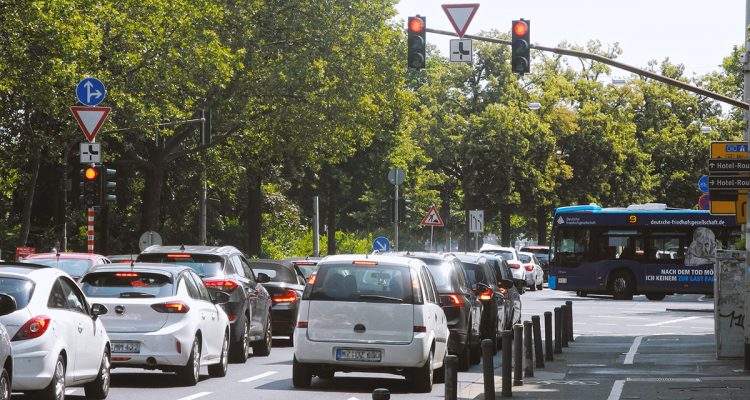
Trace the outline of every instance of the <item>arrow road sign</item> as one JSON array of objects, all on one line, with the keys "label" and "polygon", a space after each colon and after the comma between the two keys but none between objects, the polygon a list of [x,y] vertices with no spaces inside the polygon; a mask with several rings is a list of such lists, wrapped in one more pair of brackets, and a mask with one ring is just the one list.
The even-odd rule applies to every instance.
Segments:
[{"label": "arrow road sign", "polygon": [[750,176],[709,176],[709,191],[720,190],[729,190],[750,189]]},{"label": "arrow road sign", "polygon": [[386,238],[382,236],[380,236],[375,239],[373,243],[373,249],[377,251],[383,252],[387,252],[391,250],[391,248],[390,241]]},{"label": "arrow road sign", "polygon": [[469,227],[470,227],[469,231],[473,233],[476,232],[484,232],[483,210],[470,210],[469,221]]},{"label": "arrow road sign", "polygon": [[472,63],[472,39],[451,39],[450,42],[450,62],[465,62]]},{"label": "arrow road sign", "polygon": [[426,226],[432,226],[443,227],[444,223],[439,214],[434,204],[427,213],[421,222],[421,225]]},{"label": "arrow road sign", "polygon": [[82,80],[78,83],[76,90],[76,95],[80,103],[86,106],[92,107],[97,105],[102,102],[106,95],[106,89],[102,82],[98,79],[89,77]]},{"label": "arrow road sign", "polygon": [[101,143],[80,143],[80,162],[85,164],[86,163],[101,163]]},{"label": "arrow road sign", "polygon": [[709,168],[709,174],[716,173],[745,173],[750,172],[750,159],[737,158],[731,159],[723,159],[720,158],[716,159],[710,159],[708,164]]},{"label": "arrow road sign", "polygon": [[699,190],[703,193],[708,193],[709,189],[708,188],[708,176],[706,175],[702,175],[702,176],[698,181],[698,186]]},{"label": "arrow road sign", "polygon": [[449,19],[459,37],[462,38],[465,33],[479,6],[476,2],[472,4],[445,4],[441,6]]},{"label": "arrow road sign", "polygon": [[92,107],[72,106],[70,108],[73,114],[87,139],[92,142],[106,119],[111,109],[108,107]]}]

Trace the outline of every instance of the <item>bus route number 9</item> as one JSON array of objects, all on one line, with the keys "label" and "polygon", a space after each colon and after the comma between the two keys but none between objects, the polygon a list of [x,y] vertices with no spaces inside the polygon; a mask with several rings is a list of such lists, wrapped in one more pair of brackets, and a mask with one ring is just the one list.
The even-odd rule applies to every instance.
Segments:
[{"label": "bus route number 9", "polygon": [[629,223],[633,224],[637,223],[637,216],[635,215],[630,215],[628,218]]}]

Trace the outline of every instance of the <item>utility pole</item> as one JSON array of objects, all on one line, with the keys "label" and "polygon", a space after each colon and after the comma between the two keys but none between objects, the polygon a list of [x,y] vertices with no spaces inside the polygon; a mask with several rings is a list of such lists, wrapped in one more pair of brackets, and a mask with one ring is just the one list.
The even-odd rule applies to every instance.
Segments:
[{"label": "utility pole", "polygon": [[313,199],[313,257],[319,257],[320,253],[319,240],[319,196],[314,196]]},{"label": "utility pole", "polygon": [[[206,167],[205,152],[202,157],[201,188],[199,210],[199,223],[200,227],[199,238],[201,245],[206,245],[207,239],[206,229],[207,211],[206,207],[207,199],[207,169]],[[206,145],[206,125],[205,110],[202,110],[201,117],[201,145]]]},{"label": "utility pole", "polygon": [[[745,51],[742,56],[741,60],[743,67],[743,74],[744,82],[743,99],[745,103],[750,103],[750,0],[746,0],[746,16],[744,34],[744,39]],[[746,371],[750,370],[750,324],[745,323],[744,326],[744,368]],[[744,308],[746,316],[750,311],[750,272],[745,264],[745,304]],[[745,128],[743,135],[743,139],[747,142],[750,149],[750,111],[744,109]],[[750,241],[747,236],[750,231],[750,221],[747,221],[744,227],[746,252],[746,263],[750,262]],[[747,202],[748,212],[750,212],[750,201]],[[748,192],[748,200],[750,200],[750,192]]]}]

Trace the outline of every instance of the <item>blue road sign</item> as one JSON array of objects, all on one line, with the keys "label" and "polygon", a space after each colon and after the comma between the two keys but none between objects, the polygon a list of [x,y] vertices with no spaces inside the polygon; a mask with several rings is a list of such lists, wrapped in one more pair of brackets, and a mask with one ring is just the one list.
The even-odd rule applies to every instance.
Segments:
[{"label": "blue road sign", "polygon": [[709,193],[708,177],[707,175],[703,175],[698,181],[698,186],[699,190],[703,193]]},{"label": "blue road sign", "polygon": [[390,251],[391,247],[390,241],[385,237],[380,236],[375,239],[373,243],[373,248],[374,250],[382,252],[386,252]]},{"label": "blue road sign", "polygon": [[78,84],[76,90],[76,96],[80,103],[86,106],[92,107],[97,105],[104,100],[106,93],[105,87],[101,81],[95,78],[88,77],[82,80]]},{"label": "blue road sign", "polygon": [[710,208],[710,197],[708,194],[704,194],[700,196],[699,201],[699,208],[702,210],[709,210]]}]

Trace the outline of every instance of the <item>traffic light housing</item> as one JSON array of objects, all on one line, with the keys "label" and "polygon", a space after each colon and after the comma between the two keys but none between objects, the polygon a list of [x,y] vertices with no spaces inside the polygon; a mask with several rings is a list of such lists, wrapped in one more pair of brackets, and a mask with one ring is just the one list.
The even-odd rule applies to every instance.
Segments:
[{"label": "traffic light housing", "polygon": [[97,167],[98,169],[98,174],[101,182],[100,185],[100,200],[99,204],[111,203],[116,201],[116,196],[115,192],[116,188],[116,169],[108,168],[104,165],[101,165]]},{"label": "traffic light housing", "polygon": [[99,205],[100,197],[100,172],[98,167],[89,166],[81,170],[81,187],[82,191],[81,195],[82,203],[85,207],[94,207]]},{"label": "traffic light housing", "polygon": [[513,72],[522,74],[530,72],[530,21],[522,19],[512,21],[512,55],[511,59],[512,69]]},{"label": "traffic light housing", "polygon": [[426,17],[417,15],[417,16],[408,18],[408,24],[407,28],[408,34],[408,67],[412,69],[420,69],[425,68],[426,62]]}]

